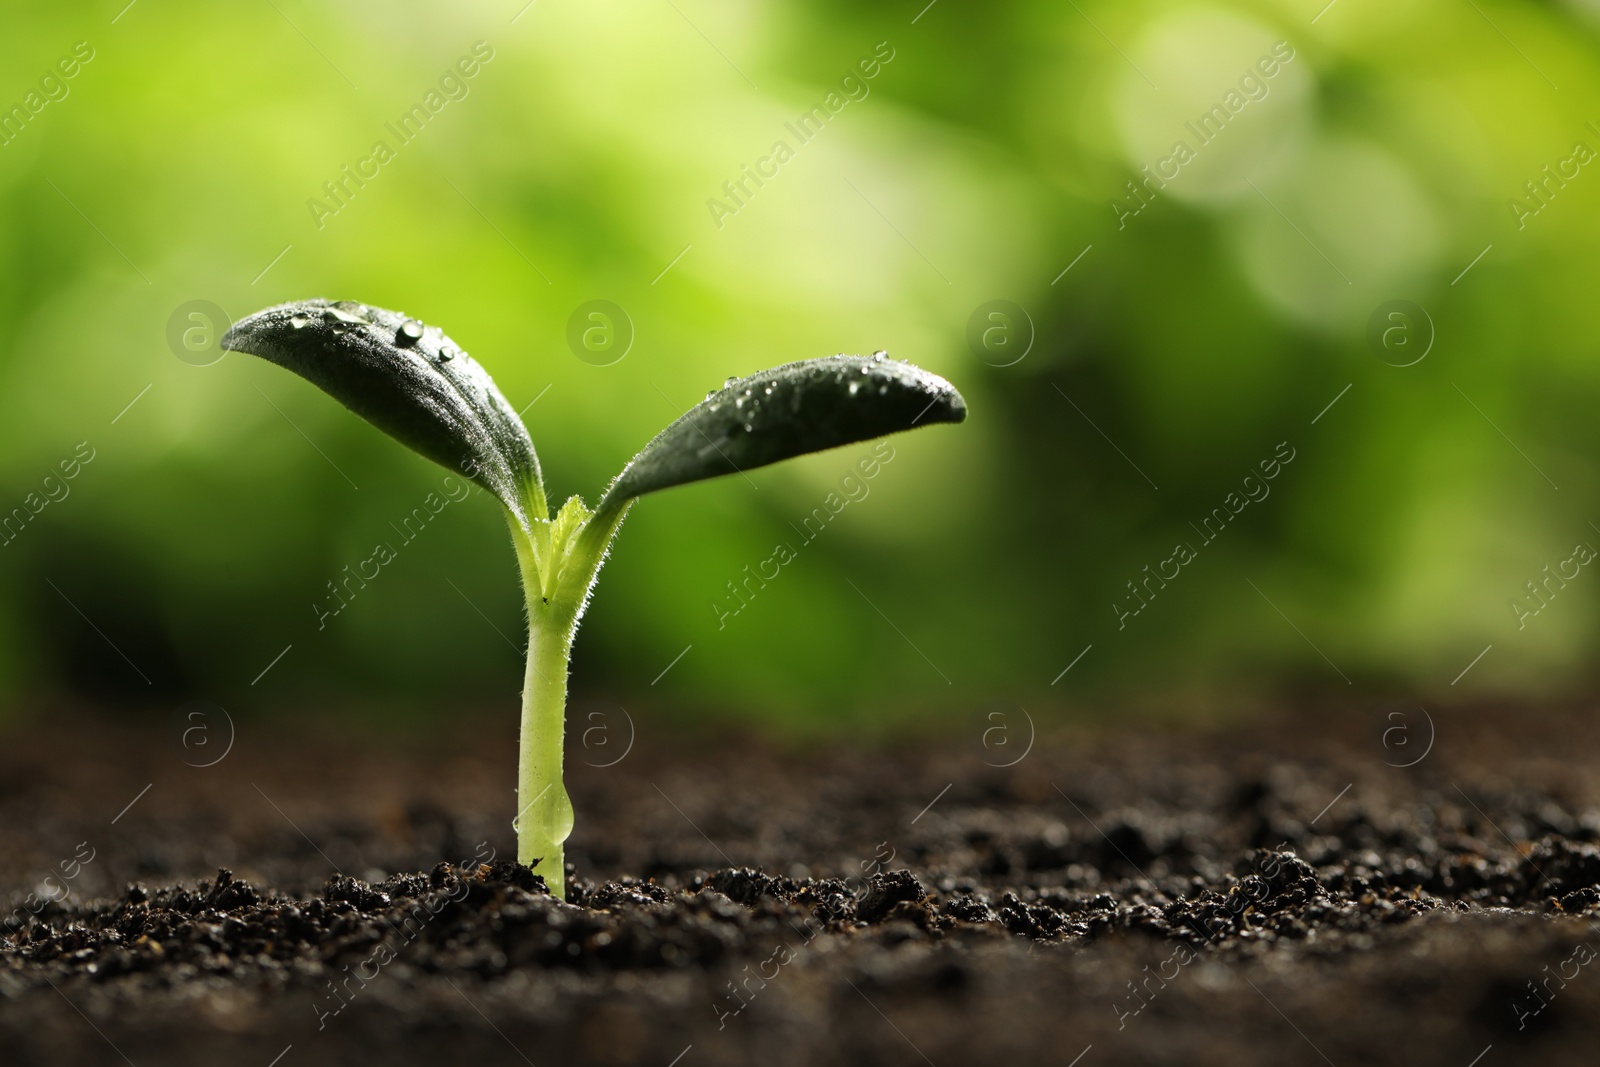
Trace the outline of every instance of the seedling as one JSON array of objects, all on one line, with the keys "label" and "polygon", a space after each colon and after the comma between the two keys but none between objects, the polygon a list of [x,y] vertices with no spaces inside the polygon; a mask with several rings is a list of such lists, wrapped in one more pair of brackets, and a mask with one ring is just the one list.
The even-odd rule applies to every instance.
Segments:
[{"label": "seedling", "polygon": [[222,348],[260,356],[306,378],[393,438],[446,467],[459,470],[496,496],[506,509],[523,584],[530,634],[523,694],[516,827],[519,861],[535,868],[557,896],[564,896],[564,842],[573,827],[573,810],[561,777],[569,657],[576,630],[611,542],[634,499],[644,494],[933,423],[964,421],[966,402],[947,380],[879,352],[869,357],[840,355],[788,364],[729,381],[656,436],[622,470],[592,510],[574,495],[551,518],[535,448],[522,421],[484,369],[441,331],[398,313],[353,302],[309,300],[267,308],[235,324],[222,339]]}]

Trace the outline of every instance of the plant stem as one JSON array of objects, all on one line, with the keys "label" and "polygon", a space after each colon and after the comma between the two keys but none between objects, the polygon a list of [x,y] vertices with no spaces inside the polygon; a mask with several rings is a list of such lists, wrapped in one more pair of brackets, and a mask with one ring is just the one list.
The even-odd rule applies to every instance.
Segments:
[{"label": "plant stem", "polygon": [[516,820],[518,862],[534,867],[557,897],[565,900],[563,843],[570,834],[574,821],[573,810],[562,780],[565,708],[572,627],[555,618],[541,603],[530,604],[530,638],[523,693]]},{"label": "plant stem", "polygon": [[[563,752],[568,670],[573,639],[594,583],[616,531],[628,509],[628,502],[602,508],[598,514],[589,514],[574,497],[555,522],[540,519],[532,530],[522,530],[513,519],[512,532],[517,551],[529,621],[529,643],[523,693],[518,780],[517,859],[543,877],[554,895],[565,900],[563,844],[574,826],[573,808],[563,783]],[[571,507],[572,524],[565,522]]]}]

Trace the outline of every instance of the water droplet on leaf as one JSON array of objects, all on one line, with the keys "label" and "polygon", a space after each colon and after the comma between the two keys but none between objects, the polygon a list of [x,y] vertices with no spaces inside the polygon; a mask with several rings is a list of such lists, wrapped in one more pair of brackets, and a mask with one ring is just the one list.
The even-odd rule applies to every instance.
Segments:
[{"label": "water droplet on leaf", "polygon": [[361,305],[345,302],[344,303],[326,308],[323,316],[325,321],[354,325],[364,325],[369,324],[370,320],[361,315],[353,313],[347,309],[354,308],[361,312],[365,310]]},{"label": "water droplet on leaf", "polygon": [[424,325],[416,319],[407,319],[398,329],[395,343],[403,347],[408,347],[422,338],[424,331]]}]

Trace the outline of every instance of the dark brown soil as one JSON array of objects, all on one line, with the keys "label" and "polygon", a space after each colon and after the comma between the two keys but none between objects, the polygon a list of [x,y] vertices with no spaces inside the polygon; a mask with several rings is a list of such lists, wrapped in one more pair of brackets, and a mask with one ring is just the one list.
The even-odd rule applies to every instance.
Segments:
[{"label": "dark brown soil", "polygon": [[447,1064],[1058,1064],[1424,1064],[1593,1063],[1600,1044],[1600,749],[1586,709],[1542,718],[1502,708],[1435,716],[1437,742],[1417,764],[1429,731],[1410,704],[1409,747],[1398,745],[1388,707],[1195,734],[1136,728],[1043,738],[1012,768],[1021,745],[983,747],[985,720],[940,742],[791,752],[749,742],[660,740],[645,731],[625,758],[576,746],[570,782],[577,810],[571,900],[562,904],[508,857],[513,751],[508,731],[471,722],[476,748],[440,742],[367,752],[352,741],[249,724],[227,757],[210,768],[170,730],[118,727],[62,714],[0,737],[0,902],[15,919],[0,946],[0,1064]]}]

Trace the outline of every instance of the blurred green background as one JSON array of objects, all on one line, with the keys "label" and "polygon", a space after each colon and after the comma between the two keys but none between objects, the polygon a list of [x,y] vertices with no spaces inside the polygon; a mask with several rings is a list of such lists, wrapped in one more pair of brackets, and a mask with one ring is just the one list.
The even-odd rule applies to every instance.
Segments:
[{"label": "blurred green background", "polygon": [[[268,304],[320,294],[400,309],[447,330],[488,368],[527,419],[556,498],[597,492],[645,440],[725,378],[797,358],[885,349],[951,378],[971,402],[970,422],[894,438],[894,458],[811,544],[794,530],[871,448],[848,449],[646,498],[625,525],[578,640],[574,684],[579,697],[770,724],[837,724],[1017,703],[1046,715],[1131,699],[1195,704],[1288,685],[1325,692],[1546,693],[1590,684],[1600,582],[1574,553],[1600,543],[1596,258],[1600,227],[1600,4],[1285,2],[1277,3],[631,3],[239,4],[113,0],[0,15],[0,106],[13,110],[0,149],[0,508],[15,517],[0,544],[0,695],[11,709],[48,694],[132,707],[203,697],[229,706],[448,710],[515,698],[522,634],[515,566],[498,507],[482,493],[448,507],[323,629],[315,607],[445,476],[303,382],[247,356],[206,362],[167,340],[189,301],[211,301],[235,319]],[[601,298],[625,310],[634,340],[621,360],[579,359],[566,340],[573,309]],[[788,540],[799,557],[723,626],[728,584]],[[1166,585],[1140,583],[1182,543],[1195,554]],[[733,201],[723,189],[749,166],[770,175]],[[806,141],[788,125],[818,106],[828,121]],[[389,128],[416,105],[428,121],[407,141]],[[1275,456],[1293,455],[1270,482],[1245,481]],[[1027,313],[989,319],[995,299]]]}]

